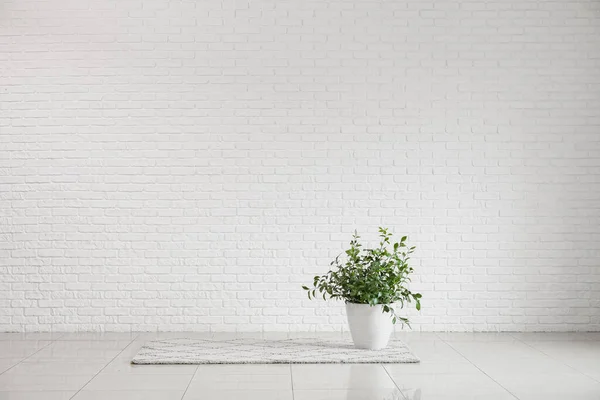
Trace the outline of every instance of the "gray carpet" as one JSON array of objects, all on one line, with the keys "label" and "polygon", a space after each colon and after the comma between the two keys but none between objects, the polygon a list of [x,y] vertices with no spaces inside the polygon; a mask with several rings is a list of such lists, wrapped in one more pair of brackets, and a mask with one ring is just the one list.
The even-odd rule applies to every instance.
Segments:
[{"label": "gray carpet", "polygon": [[364,350],[354,348],[351,340],[312,338],[304,338],[277,340],[257,339],[238,339],[226,340],[192,339],[182,338],[152,341],[143,346],[131,362],[135,364],[268,364],[291,363],[295,364],[316,363],[416,363],[420,361],[401,340],[391,339],[387,348],[382,350]]}]

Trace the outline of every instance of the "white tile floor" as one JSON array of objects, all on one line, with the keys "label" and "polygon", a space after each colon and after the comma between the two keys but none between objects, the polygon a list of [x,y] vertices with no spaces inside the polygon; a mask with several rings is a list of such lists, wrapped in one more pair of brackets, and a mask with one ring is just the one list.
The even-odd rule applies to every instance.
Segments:
[{"label": "white tile floor", "polygon": [[[60,334],[0,334],[0,400],[125,400],[394,400],[480,400],[600,400],[600,333],[514,333],[510,334],[404,333],[400,335],[423,361],[419,364],[353,365],[230,365],[174,366],[138,366],[130,364],[131,358],[146,340],[171,337],[207,337],[211,334],[154,333]],[[236,334],[220,334],[214,338],[230,338]],[[267,337],[282,337],[282,334],[262,334]]]}]

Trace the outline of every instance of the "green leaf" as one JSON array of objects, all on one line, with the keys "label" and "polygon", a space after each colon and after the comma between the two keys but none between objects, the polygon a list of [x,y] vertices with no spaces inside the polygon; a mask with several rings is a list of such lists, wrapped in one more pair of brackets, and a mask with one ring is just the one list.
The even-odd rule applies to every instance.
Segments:
[{"label": "green leaf", "polygon": [[408,256],[414,248],[406,245],[407,236],[402,236],[401,240],[395,243],[389,239],[393,236],[386,228],[379,227],[380,239],[378,248],[365,248],[359,243],[360,237],[356,231],[353,236],[348,249],[330,263],[330,269],[326,274],[314,276],[313,281],[313,287],[302,286],[311,300],[316,297],[317,292],[325,299],[340,299],[356,303],[373,305],[382,304],[382,312],[389,312],[393,319],[408,325],[408,319],[397,316],[390,304],[397,303],[399,309],[414,300],[419,311],[421,294],[411,292],[408,287],[413,268],[408,265],[409,260]]}]

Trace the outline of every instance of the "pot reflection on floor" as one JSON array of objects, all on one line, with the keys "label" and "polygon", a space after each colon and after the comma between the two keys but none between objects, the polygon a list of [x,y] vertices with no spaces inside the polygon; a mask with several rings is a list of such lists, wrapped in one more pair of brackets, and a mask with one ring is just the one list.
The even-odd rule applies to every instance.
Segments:
[{"label": "pot reflection on floor", "polygon": [[[405,398],[401,392],[397,389],[383,389],[371,388],[373,389],[357,390],[349,390],[345,400],[405,400]],[[419,400],[421,396],[409,399],[411,400]]]},{"label": "pot reflection on floor", "polygon": [[398,388],[394,387],[393,383],[387,374],[380,373],[379,369],[371,368],[364,365],[351,365],[346,387],[348,388],[344,400],[404,400],[405,398]]}]

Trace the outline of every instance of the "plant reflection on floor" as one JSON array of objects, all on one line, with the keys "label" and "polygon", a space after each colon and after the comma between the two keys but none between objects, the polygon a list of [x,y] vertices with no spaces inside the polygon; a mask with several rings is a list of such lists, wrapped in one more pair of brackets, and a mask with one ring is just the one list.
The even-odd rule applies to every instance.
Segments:
[{"label": "plant reflection on floor", "polygon": [[421,389],[413,389],[406,391],[402,392],[403,396],[404,394],[404,399],[409,400],[421,400]]}]

